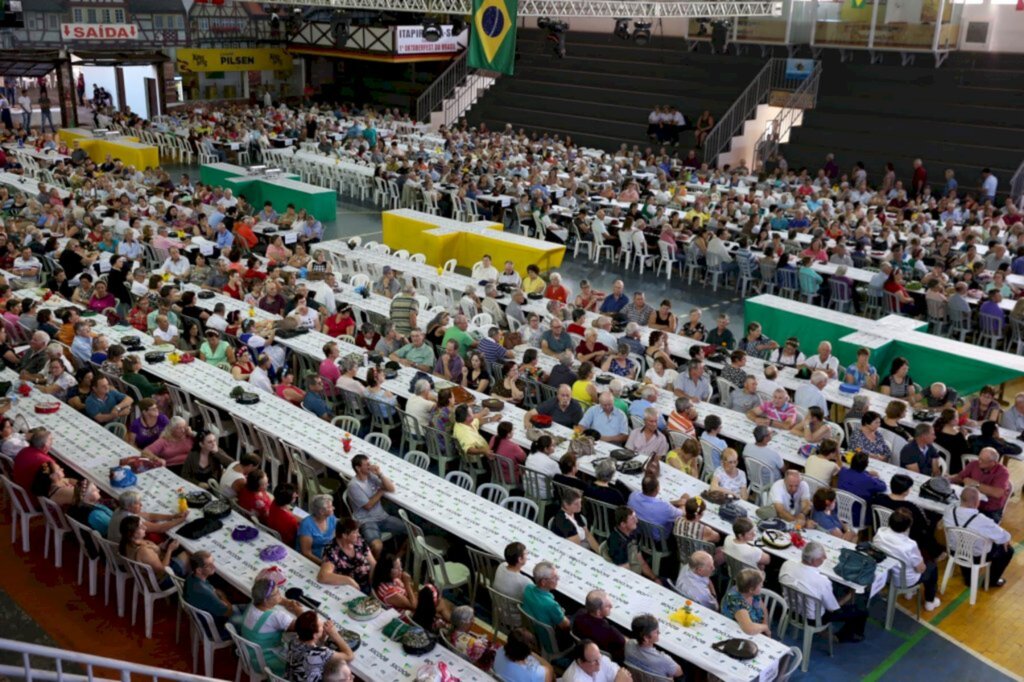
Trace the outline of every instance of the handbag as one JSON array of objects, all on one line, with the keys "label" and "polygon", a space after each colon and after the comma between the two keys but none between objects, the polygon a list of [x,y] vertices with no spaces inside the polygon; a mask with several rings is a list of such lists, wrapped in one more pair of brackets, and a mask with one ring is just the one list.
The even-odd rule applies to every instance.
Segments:
[{"label": "handbag", "polygon": [[747,511],[737,502],[729,502],[719,507],[718,515],[725,521],[732,522],[740,518],[747,518]]},{"label": "handbag", "polygon": [[718,505],[724,505],[734,500],[736,497],[722,490],[707,490],[700,496],[706,501]]},{"label": "handbag", "polygon": [[201,517],[189,522],[177,529],[176,534],[188,540],[197,540],[221,529],[224,525],[219,520],[207,517]]},{"label": "handbag", "polygon": [[572,454],[578,458],[592,456],[595,452],[595,444],[593,439],[587,436],[579,436],[570,440],[566,453]]},{"label": "handbag", "polygon": [[512,331],[505,333],[502,344],[505,349],[512,350],[517,346],[523,344],[523,338],[521,333],[517,331]]},{"label": "handbag", "polygon": [[886,554],[874,546],[869,542],[860,542],[856,544],[856,550],[869,556],[874,559],[877,563],[883,563],[887,558]]},{"label": "handbag", "polygon": [[841,578],[859,585],[869,586],[873,583],[877,563],[874,558],[862,552],[841,547],[839,560],[836,565],[835,572]]},{"label": "handbag", "polygon": [[405,653],[409,655],[416,656],[427,654],[435,648],[438,640],[437,636],[427,632],[426,630],[419,626],[413,626],[401,637],[402,648]]},{"label": "handbag", "polygon": [[760,531],[765,532],[770,530],[781,531],[787,530],[788,525],[782,518],[774,517],[776,518],[765,519],[758,522],[757,526]]},{"label": "handbag", "polygon": [[205,518],[219,520],[231,515],[231,508],[229,504],[222,500],[213,500],[203,508],[203,514]]},{"label": "handbag", "polygon": [[940,502],[944,504],[957,500],[956,494],[948,480],[943,477],[932,477],[921,486],[919,494],[922,498]]},{"label": "handbag", "polygon": [[421,371],[417,371],[410,381],[409,390],[410,394],[415,392],[415,387],[419,380],[423,379],[427,381],[432,389],[434,388],[434,383],[432,375]]},{"label": "handbag", "polygon": [[626,475],[633,475],[641,473],[644,469],[644,464],[639,458],[626,461],[618,461],[616,464],[616,470],[620,473]]},{"label": "handbag", "polygon": [[731,638],[716,643],[712,645],[712,649],[733,658],[740,660],[748,660],[756,657],[759,652],[759,648],[751,639]]},{"label": "handbag", "polygon": [[161,362],[165,359],[165,353],[157,351],[152,352],[148,352],[144,354],[145,361],[149,364],[155,364]]}]

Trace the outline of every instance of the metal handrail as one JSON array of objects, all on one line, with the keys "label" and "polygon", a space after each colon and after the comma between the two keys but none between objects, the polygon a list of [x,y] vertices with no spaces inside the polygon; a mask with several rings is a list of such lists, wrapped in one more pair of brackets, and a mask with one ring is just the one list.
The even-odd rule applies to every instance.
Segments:
[{"label": "metal handrail", "polygon": [[1024,161],[1022,161],[1015,172],[1010,181],[1011,197],[1016,205],[1020,207],[1022,197],[1024,197]]},{"label": "metal handrail", "polygon": [[[83,681],[106,680],[111,678],[104,675],[97,675],[94,669],[117,672],[121,682],[131,682],[132,673],[150,678],[155,682],[162,680],[181,682],[215,682],[216,678],[207,677],[185,673],[88,654],[7,639],[0,639],[0,651],[21,654],[22,666],[5,664],[0,665],[0,677],[23,679],[29,682],[40,680],[60,682],[67,681]],[[54,670],[43,670],[32,668],[32,656],[53,661]],[[85,667],[85,675],[64,672],[65,663]]]},{"label": "metal handrail", "polygon": [[418,98],[416,104],[416,120],[421,123],[429,122],[431,112],[440,109],[445,100],[452,94],[456,87],[464,83],[468,74],[467,51],[464,51],[457,56],[443,73],[431,83]]},{"label": "metal handrail", "polygon": [[772,92],[782,90],[796,91],[804,81],[787,77],[786,58],[771,58],[712,129],[703,145],[703,160],[712,165],[718,156],[727,147],[732,139],[742,128],[745,122],[751,118],[759,105],[767,102]]},{"label": "metal handrail", "polygon": [[783,104],[781,110],[773,120],[769,122],[754,146],[753,169],[757,169],[764,161],[777,154],[779,147],[783,140],[788,140],[789,133],[797,124],[798,117],[801,121],[804,112],[815,107],[822,71],[821,62],[816,62],[815,67],[805,80],[792,92]]}]

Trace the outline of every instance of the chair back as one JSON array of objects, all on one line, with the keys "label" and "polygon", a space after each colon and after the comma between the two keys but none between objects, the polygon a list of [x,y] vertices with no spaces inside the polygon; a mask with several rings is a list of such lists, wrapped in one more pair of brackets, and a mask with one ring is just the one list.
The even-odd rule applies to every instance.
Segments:
[{"label": "chair back", "polygon": [[664,527],[650,523],[642,519],[638,519],[638,528],[639,532],[638,541],[641,550],[647,554],[652,555],[657,552],[663,553],[667,551],[667,540],[669,533]]},{"label": "chair back", "polygon": [[495,574],[497,567],[503,562],[500,558],[467,545],[466,549],[476,584],[489,588],[493,583]]},{"label": "chair back", "polygon": [[344,431],[354,435],[358,433],[361,425],[358,418],[348,415],[344,415],[333,418],[331,424]]},{"label": "chair back", "polygon": [[766,588],[762,588],[761,594],[765,617],[765,622],[770,625],[777,619],[777,623],[785,623],[788,617],[789,607],[782,595]]},{"label": "chair back", "polygon": [[[802,628],[808,626],[816,628],[822,627],[821,620],[825,611],[824,605],[822,601],[797,589],[783,585],[783,596],[789,609],[790,623]],[[813,614],[813,616],[806,615]]]},{"label": "chair back", "polygon": [[520,465],[518,469],[522,486],[524,490],[525,497],[533,501],[538,505],[542,505],[553,498],[552,485],[553,479],[545,474],[532,470]]},{"label": "chair back", "polygon": [[12,500],[12,504],[16,507],[19,513],[29,515],[38,513],[31,497],[26,490],[5,475],[1,475],[0,478],[7,493],[7,496]]},{"label": "chair back", "polygon": [[584,498],[584,504],[586,511],[586,516],[590,524],[590,529],[593,535],[599,539],[604,540],[608,538],[614,527],[614,523],[616,510],[616,506],[608,503],[593,499],[588,498]]},{"label": "chair back", "polygon": [[93,540],[96,546],[104,557],[106,561],[108,571],[112,570],[117,573],[130,575],[126,560],[119,555],[117,543],[109,540],[100,535],[98,531],[92,530]]},{"label": "chair back", "polygon": [[751,457],[746,457],[744,461],[747,471],[751,491],[760,494],[764,493],[769,491],[773,483],[780,478],[779,472],[773,468]]},{"label": "chair back", "polygon": [[227,623],[225,627],[231,638],[235,643],[239,656],[239,662],[244,672],[249,675],[251,681],[267,677],[264,672],[268,666],[263,655],[262,647],[242,637],[231,623]]},{"label": "chair back", "polygon": [[505,499],[501,504],[501,506],[512,511],[514,513],[527,519],[532,522],[537,522],[539,514],[539,509],[537,504],[531,500],[524,497],[513,496]]},{"label": "chair back", "polygon": [[521,601],[514,599],[495,590],[492,586],[488,585],[487,589],[493,608],[493,621],[492,625],[496,631],[508,634],[513,629],[520,626],[522,622],[522,616],[520,611]]},{"label": "chair back", "polygon": [[404,460],[424,470],[429,470],[430,459],[428,455],[422,452],[414,450],[411,450],[405,454]]},{"label": "chair back", "polygon": [[414,542],[418,545],[418,550],[427,561],[429,574],[432,581],[439,589],[443,589],[454,582],[449,576],[447,572],[447,564],[442,553],[429,545],[422,534],[414,538]]},{"label": "chair back", "polygon": [[471,476],[461,471],[452,471],[445,476],[445,480],[458,486],[473,493],[475,489],[475,484]]},{"label": "chair back", "polygon": [[745,569],[759,570],[757,567],[746,563],[726,553],[725,555],[726,564],[730,580],[734,583],[739,572]]},{"label": "chair back", "polygon": [[867,505],[864,499],[844,490],[838,489],[835,491],[837,502],[837,515],[840,520],[848,525],[852,528],[859,529],[867,525],[866,521]]},{"label": "chair back", "polygon": [[508,490],[504,487],[491,483],[480,484],[477,490],[477,494],[491,502],[498,505],[502,505],[509,495]]},{"label": "chair back", "polygon": [[625,663],[623,667],[630,673],[632,682],[672,682],[672,678],[666,677],[649,672],[628,663]]},{"label": "chair back", "polygon": [[500,455],[487,459],[491,475],[491,481],[495,484],[504,488],[509,489],[516,487],[518,484],[516,473],[516,461]]},{"label": "chair back", "polygon": [[159,582],[153,569],[150,565],[124,558],[125,563],[140,589],[149,594],[159,594],[169,592],[161,588]]},{"label": "chair back", "polygon": [[70,517],[65,517],[82,550],[87,556],[91,560],[99,558],[100,552],[95,539],[91,528],[81,523]]},{"label": "chair back", "polygon": [[988,543],[983,536],[967,528],[946,525],[945,529],[947,549],[950,554],[950,558],[958,565],[969,568],[975,565],[985,565],[989,563],[988,556],[990,545],[980,556],[980,560],[976,560],[975,548],[979,546],[984,546]]},{"label": "chair back", "polygon": [[707,552],[713,556],[715,552],[715,548],[714,544],[703,540],[675,535],[678,557],[681,565],[686,564],[693,553],[699,551]]},{"label": "chair back", "polygon": [[849,284],[847,282],[833,278],[829,278],[830,300],[840,303],[852,302],[852,298]]},{"label": "chair back", "polygon": [[532,631],[537,641],[540,651],[541,656],[549,661],[558,654],[556,635],[554,628],[551,626],[535,619],[526,612],[520,603],[518,608],[521,618],[521,622]]},{"label": "chair back", "polygon": [[365,438],[366,442],[373,446],[385,451],[390,451],[391,447],[391,438],[385,434],[379,433],[370,433]]},{"label": "chair back", "polygon": [[888,521],[894,510],[889,508],[878,505],[873,505],[871,508],[873,524],[873,529],[876,533],[880,529],[888,526]]},{"label": "chair back", "polygon": [[53,529],[58,532],[71,532],[72,530],[64,513],[59,504],[47,497],[41,496],[37,498],[41,506],[43,514],[47,524]]}]

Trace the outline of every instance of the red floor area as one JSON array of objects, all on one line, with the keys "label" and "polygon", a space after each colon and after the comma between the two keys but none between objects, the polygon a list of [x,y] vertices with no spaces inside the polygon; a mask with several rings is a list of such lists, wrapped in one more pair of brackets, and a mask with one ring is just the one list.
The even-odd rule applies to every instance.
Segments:
[{"label": "red floor area", "polygon": [[[0,587],[61,647],[81,652],[192,673],[187,621],[183,619],[180,644],[175,644],[175,606],[168,600],[155,604],[153,638],[148,640],[144,634],[142,603],[140,599],[137,625],[133,627],[130,620],[131,586],[129,582],[126,617],[118,619],[112,579],[110,606],[104,606],[101,571],[97,596],[89,598],[86,567],[84,585],[76,585],[78,546],[69,535],[64,546],[63,568],[55,568],[51,559],[43,559],[44,527],[40,519],[32,523],[30,554],[22,554],[20,536],[16,546],[10,544],[10,525],[9,508],[4,498],[0,534],[4,570],[0,570]],[[231,651],[223,650],[216,654],[215,677],[234,680],[235,660]],[[8,633],[10,638],[17,639],[16,633]]]}]

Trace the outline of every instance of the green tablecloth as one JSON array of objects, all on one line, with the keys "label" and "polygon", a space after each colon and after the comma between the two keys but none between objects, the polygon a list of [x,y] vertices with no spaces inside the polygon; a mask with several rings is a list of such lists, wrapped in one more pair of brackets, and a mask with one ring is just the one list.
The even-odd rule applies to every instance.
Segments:
[{"label": "green tablecloth", "polygon": [[283,213],[289,204],[293,204],[297,209],[304,208],[321,221],[336,220],[337,194],[332,190],[301,182],[298,175],[286,173],[270,178],[247,175],[247,168],[227,163],[202,164],[200,171],[200,176],[203,183],[232,189],[235,194],[244,197],[253,205],[261,209],[266,201],[270,201],[277,212]]},{"label": "green tablecloth", "polygon": [[1019,357],[927,334],[927,322],[903,319],[895,320],[899,328],[886,325],[884,321],[876,321],[786,301],[770,296],[760,296],[745,300],[745,323],[756,321],[762,325],[763,333],[781,344],[788,337],[795,336],[800,339],[802,351],[807,355],[813,354],[822,340],[832,342],[833,353],[845,367],[856,361],[856,352],[863,342],[862,332],[876,337],[876,343],[868,344],[872,350],[871,362],[883,377],[887,375],[893,358],[904,357],[909,361],[914,381],[923,386],[939,381],[955,388],[963,395],[974,392],[986,385],[997,385],[1024,375]]},{"label": "green tablecloth", "polygon": [[226,163],[202,164],[200,171],[200,178],[202,183],[215,186],[224,187],[227,179],[233,177],[243,176],[247,175],[247,169],[238,165]]}]

